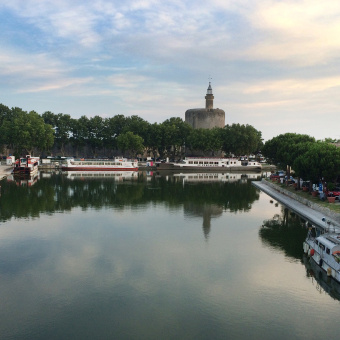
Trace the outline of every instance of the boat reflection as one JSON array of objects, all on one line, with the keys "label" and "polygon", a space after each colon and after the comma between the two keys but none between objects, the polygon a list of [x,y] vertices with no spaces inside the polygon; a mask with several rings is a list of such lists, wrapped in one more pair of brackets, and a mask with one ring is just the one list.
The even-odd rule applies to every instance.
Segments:
[{"label": "boat reflection", "polygon": [[241,173],[218,173],[208,172],[206,173],[174,173],[173,176],[182,180],[183,184],[193,182],[191,183],[198,182],[245,182],[250,179],[260,179],[262,174],[256,173],[243,174]]},{"label": "boat reflection", "polygon": [[316,283],[315,288],[321,293],[323,292],[328,294],[334,299],[340,301],[340,284],[335,280],[331,277],[327,276],[327,273],[322,270],[319,266],[306,255],[304,254],[303,258],[303,262],[306,268],[306,275],[310,278],[313,285]]},{"label": "boat reflection", "polygon": [[20,175],[14,174],[7,176],[7,182],[15,182],[17,186],[25,186],[30,187],[37,183],[37,182],[39,178],[39,173],[37,172],[32,175]]},{"label": "boat reflection", "polygon": [[67,176],[67,178],[72,180],[77,179],[85,180],[90,179],[103,179],[105,178],[114,179],[117,181],[130,180],[137,179],[139,174],[135,171],[64,171],[63,174]]}]

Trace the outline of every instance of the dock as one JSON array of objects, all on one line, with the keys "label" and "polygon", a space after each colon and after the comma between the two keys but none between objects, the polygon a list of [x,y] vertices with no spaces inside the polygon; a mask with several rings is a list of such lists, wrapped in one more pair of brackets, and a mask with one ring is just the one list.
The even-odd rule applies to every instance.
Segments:
[{"label": "dock", "polygon": [[307,221],[317,227],[324,230],[327,229],[333,230],[336,232],[340,232],[340,214],[334,213],[330,211],[330,209],[322,207],[305,199],[298,198],[297,195],[291,193],[283,188],[275,189],[275,185],[265,180],[260,181],[253,181],[252,184],[259,189],[264,192],[271,197],[294,212]]}]

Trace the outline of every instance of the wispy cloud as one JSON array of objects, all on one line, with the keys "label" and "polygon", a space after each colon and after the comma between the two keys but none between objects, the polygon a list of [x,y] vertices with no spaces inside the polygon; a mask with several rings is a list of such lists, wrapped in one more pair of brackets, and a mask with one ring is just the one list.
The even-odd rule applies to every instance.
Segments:
[{"label": "wispy cloud", "polygon": [[[340,4],[331,0],[321,2],[314,0],[288,1],[264,0],[257,1],[243,0],[180,1],[130,0],[121,2],[101,0],[68,1],[36,0],[0,2],[0,29],[7,34],[0,36],[0,89],[3,95],[0,99],[4,104],[18,105],[6,102],[6,98],[20,99],[20,94],[44,92],[52,103],[69,104],[69,96],[76,96],[70,108],[61,108],[75,114],[98,110],[102,112],[143,114],[145,119],[162,121],[172,116],[183,116],[186,108],[203,106],[208,75],[212,73],[216,104],[228,111],[227,118],[246,117],[259,130],[268,123],[263,120],[271,112],[291,112],[292,117],[298,106],[302,115],[308,115],[313,100],[313,112],[321,112],[326,106],[332,117],[340,103],[340,99],[333,92],[339,88],[339,79],[336,75],[340,65],[338,56],[340,47]],[[93,98],[93,107],[89,109],[89,101],[82,102],[86,96]],[[314,122],[310,122],[311,133],[319,133]],[[291,124],[286,123],[281,129],[291,129]],[[251,107],[256,117],[264,117],[252,120]],[[267,130],[268,136],[274,132]]]}]

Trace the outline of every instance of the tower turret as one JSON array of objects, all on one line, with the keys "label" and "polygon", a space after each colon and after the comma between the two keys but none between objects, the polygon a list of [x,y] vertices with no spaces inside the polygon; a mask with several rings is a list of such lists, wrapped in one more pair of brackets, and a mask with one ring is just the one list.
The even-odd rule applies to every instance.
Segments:
[{"label": "tower turret", "polygon": [[212,92],[211,83],[210,81],[209,83],[209,87],[208,85],[207,93],[205,97],[206,101],[206,109],[208,110],[212,110],[213,108],[213,101],[214,97]]},{"label": "tower turret", "polygon": [[205,128],[206,129],[211,129],[216,127],[223,128],[225,125],[225,112],[221,109],[213,109],[213,103],[214,97],[212,91],[211,83],[210,81],[205,98],[206,100],[206,108],[188,109],[185,113],[185,122],[187,123],[195,129]]}]

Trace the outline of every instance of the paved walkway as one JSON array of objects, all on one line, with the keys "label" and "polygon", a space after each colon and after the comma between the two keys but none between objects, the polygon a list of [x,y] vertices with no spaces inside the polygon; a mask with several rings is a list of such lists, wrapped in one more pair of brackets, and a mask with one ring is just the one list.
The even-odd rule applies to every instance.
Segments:
[{"label": "paved walkway", "polygon": [[331,216],[323,212],[318,211],[292,198],[285,195],[285,194],[278,191],[269,186],[265,181],[253,181],[252,184],[285,206],[292,210],[305,219],[314,225],[318,225],[321,229],[329,226],[321,220],[325,217],[328,222],[330,222],[331,230],[335,227],[335,231],[340,232],[340,223]]}]

